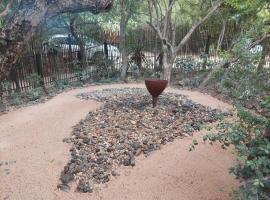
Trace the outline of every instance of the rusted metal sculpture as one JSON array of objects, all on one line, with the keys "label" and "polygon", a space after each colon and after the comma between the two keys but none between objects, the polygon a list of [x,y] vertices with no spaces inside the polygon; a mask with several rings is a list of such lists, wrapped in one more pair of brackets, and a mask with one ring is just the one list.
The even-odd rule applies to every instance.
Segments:
[{"label": "rusted metal sculpture", "polygon": [[168,82],[167,80],[153,79],[146,79],[145,82],[146,87],[149,92],[152,96],[152,100],[153,108],[156,107],[157,103],[158,97],[164,90],[167,86]]}]

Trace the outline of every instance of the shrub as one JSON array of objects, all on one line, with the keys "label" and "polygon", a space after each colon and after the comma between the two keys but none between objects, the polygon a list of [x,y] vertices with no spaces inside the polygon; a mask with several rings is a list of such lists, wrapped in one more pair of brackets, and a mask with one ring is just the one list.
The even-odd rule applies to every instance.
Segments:
[{"label": "shrub", "polygon": [[12,94],[13,105],[18,106],[22,104],[22,100],[20,94],[16,93]]},{"label": "shrub", "polygon": [[190,57],[183,58],[181,57],[182,58],[177,58],[175,62],[176,67],[180,69],[180,70],[186,74],[190,72],[195,71],[198,69],[198,64],[194,58]]},{"label": "shrub", "polygon": [[[235,166],[231,168],[231,172],[238,178],[244,181],[244,183],[236,194],[238,199],[245,199],[249,200],[258,199],[270,199],[270,143],[269,138],[265,138],[265,132],[266,128],[269,124],[269,118],[261,116],[255,115],[247,111],[240,107],[238,110],[238,115],[239,121],[236,123],[222,123],[219,126],[219,133],[206,135],[204,138],[205,141],[215,142],[219,141],[222,145],[222,148],[226,148],[233,144],[237,152],[239,163]],[[270,104],[264,103],[269,107]]]},{"label": "shrub", "polygon": [[45,95],[43,88],[39,87],[32,89],[28,91],[25,93],[25,97],[30,101],[34,101],[38,99],[42,96]]},{"label": "shrub", "polygon": [[210,81],[211,83],[216,82],[220,82],[223,78],[225,73],[225,69],[223,68],[219,68],[221,69],[216,70],[211,77]]},{"label": "shrub", "polygon": [[32,74],[26,77],[26,79],[30,84],[32,87],[32,88],[36,88],[40,86],[41,77],[37,74],[35,73]]}]

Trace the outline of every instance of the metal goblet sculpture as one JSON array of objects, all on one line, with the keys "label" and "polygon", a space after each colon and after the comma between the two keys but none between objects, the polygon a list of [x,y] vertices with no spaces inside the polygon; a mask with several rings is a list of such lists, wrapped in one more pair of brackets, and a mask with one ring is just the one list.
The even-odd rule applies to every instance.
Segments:
[{"label": "metal goblet sculpture", "polygon": [[146,87],[149,92],[152,96],[152,100],[153,108],[157,106],[157,103],[158,97],[164,90],[167,86],[168,85],[168,81],[167,80],[155,79],[146,79],[145,82]]}]

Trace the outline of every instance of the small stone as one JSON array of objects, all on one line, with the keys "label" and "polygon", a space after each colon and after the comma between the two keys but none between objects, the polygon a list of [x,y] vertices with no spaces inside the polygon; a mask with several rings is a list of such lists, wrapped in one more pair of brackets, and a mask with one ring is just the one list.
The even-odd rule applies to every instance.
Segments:
[{"label": "small stone", "polygon": [[148,144],[148,140],[146,138],[143,142],[144,145],[147,145]]},{"label": "small stone", "polygon": [[130,164],[131,166],[135,166],[135,157],[133,156],[131,156],[130,160]]},{"label": "small stone", "polygon": [[117,172],[115,171],[113,171],[111,172],[112,176],[119,176],[121,175]]},{"label": "small stone", "polygon": [[63,181],[61,182],[65,184],[68,183],[74,179],[73,175],[68,173],[67,175],[67,173],[63,173],[60,178],[61,181]]},{"label": "small stone", "polygon": [[71,143],[71,139],[69,138],[64,138],[63,141],[65,143],[69,143],[67,144]]},{"label": "small stone", "polygon": [[137,156],[141,155],[142,151],[142,149],[140,148],[136,150],[135,156]]},{"label": "small stone", "polygon": [[131,121],[131,124],[135,125],[136,123],[136,121]]},{"label": "small stone", "polygon": [[90,139],[88,138],[84,138],[83,141],[83,143],[88,144],[90,141]]},{"label": "small stone", "polygon": [[130,164],[130,158],[126,158],[125,160],[124,158],[123,165],[125,166],[129,166]]},{"label": "small stone", "polygon": [[58,183],[57,188],[63,191],[67,192],[71,189],[70,188],[67,184],[59,184]]},{"label": "small stone", "polygon": [[140,148],[141,146],[141,144],[140,143],[135,141],[134,143],[133,141],[132,147],[136,150]]},{"label": "small stone", "polygon": [[91,187],[90,186],[89,182],[87,182],[81,179],[81,181],[80,179],[77,187],[77,189],[79,192],[88,193],[92,193],[93,192],[93,188]]}]

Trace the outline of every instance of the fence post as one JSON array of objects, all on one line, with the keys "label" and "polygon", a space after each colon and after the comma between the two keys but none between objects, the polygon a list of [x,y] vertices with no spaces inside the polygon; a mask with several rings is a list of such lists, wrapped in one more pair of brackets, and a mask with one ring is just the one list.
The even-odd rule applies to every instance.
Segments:
[{"label": "fence post", "polygon": [[37,73],[40,77],[41,78],[40,81],[40,87],[41,85],[44,89],[44,76],[42,66],[42,57],[41,53],[38,52],[35,56],[36,60]]},{"label": "fence post", "polygon": [[20,91],[20,86],[18,77],[17,70],[16,68],[13,68],[10,74],[10,78],[14,83],[15,81],[16,91],[16,92],[20,92],[21,90]]},{"label": "fence post", "polygon": [[104,45],[104,53],[107,60],[109,57],[108,49],[108,45],[106,40],[105,38]]},{"label": "fence post", "polygon": [[71,63],[72,59],[72,55],[73,57],[72,52],[72,41],[70,33],[68,36],[67,42],[68,40],[68,52],[69,60]]}]

